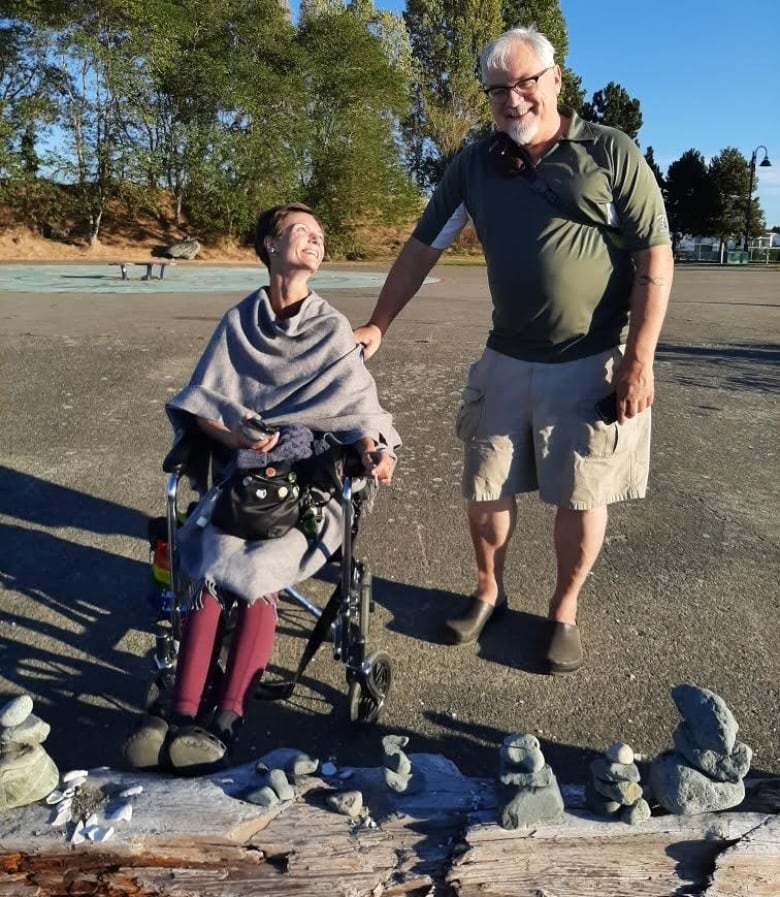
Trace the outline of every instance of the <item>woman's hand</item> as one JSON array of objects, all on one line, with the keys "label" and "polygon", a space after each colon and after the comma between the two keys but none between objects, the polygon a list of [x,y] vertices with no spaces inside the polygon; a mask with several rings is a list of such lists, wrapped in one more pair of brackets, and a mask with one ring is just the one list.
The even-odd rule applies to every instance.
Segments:
[{"label": "woman's hand", "polygon": [[249,449],[261,452],[268,452],[272,451],[279,441],[280,435],[278,430],[269,436],[263,437],[258,440],[253,440],[246,435],[243,428],[244,422],[251,419],[252,415],[248,415],[244,421],[234,426],[231,431],[233,442],[233,447],[237,449]]},{"label": "woman's hand", "polygon": [[362,465],[367,475],[373,477],[379,482],[385,484],[391,483],[394,469],[394,460],[390,453],[384,448],[378,448],[373,440],[365,439],[358,446]]}]

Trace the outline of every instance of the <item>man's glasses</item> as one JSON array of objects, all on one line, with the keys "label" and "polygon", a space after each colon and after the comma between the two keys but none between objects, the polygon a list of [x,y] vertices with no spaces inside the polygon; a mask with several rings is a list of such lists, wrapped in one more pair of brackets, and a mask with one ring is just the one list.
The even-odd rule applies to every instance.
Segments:
[{"label": "man's glasses", "polygon": [[545,73],[554,67],[550,66],[536,74],[520,80],[512,85],[506,86],[491,86],[484,89],[484,92],[492,103],[498,105],[505,103],[509,98],[510,92],[514,92],[521,96],[529,96],[534,95],[538,87],[538,81]]}]

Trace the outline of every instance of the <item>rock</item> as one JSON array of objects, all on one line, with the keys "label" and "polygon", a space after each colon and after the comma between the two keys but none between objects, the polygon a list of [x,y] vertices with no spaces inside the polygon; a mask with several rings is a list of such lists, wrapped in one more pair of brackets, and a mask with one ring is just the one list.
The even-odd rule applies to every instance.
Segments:
[{"label": "rock", "polygon": [[50,725],[31,712],[20,724],[0,729],[0,746],[9,745],[27,745],[42,744],[50,733]]},{"label": "rock", "polygon": [[623,808],[620,814],[620,819],[624,822],[631,825],[638,825],[650,819],[652,814],[648,803],[643,799],[639,799],[635,804]]},{"label": "rock", "polygon": [[200,244],[198,240],[190,237],[168,247],[164,253],[170,258],[177,259],[185,259],[189,260],[195,258],[200,249]]},{"label": "rock", "polygon": [[672,697],[681,715],[688,725],[688,731],[695,745],[700,749],[711,750],[723,755],[730,755],[733,751],[739,727],[733,715],[721,697],[708,690],[689,684],[674,686],[671,691]]},{"label": "rock", "polygon": [[505,738],[500,749],[500,758],[503,771],[508,763],[519,771],[528,772],[535,772],[544,768],[545,762],[538,739],[532,735],[525,735],[511,735]]},{"label": "rock", "polygon": [[33,703],[32,699],[29,695],[23,694],[12,699],[5,704],[0,710],[0,726],[4,728],[12,728],[20,725],[25,721],[32,711],[33,707]]},{"label": "rock", "polygon": [[44,798],[52,792],[59,783],[59,771],[51,758],[40,745],[22,746],[18,751],[0,754],[0,810],[28,805]]},{"label": "rock", "polygon": [[523,788],[538,788],[545,787],[552,784],[555,780],[554,775],[550,766],[545,764],[541,769],[535,772],[521,772],[507,771],[500,773],[499,779],[503,785],[512,786]]},{"label": "rock", "polygon": [[410,760],[404,752],[400,752],[393,754],[385,754],[384,759],[384,767],[403,776],[411,773],[412,765]]},{"label": "rock", "polygon": [[329,795],[326,800],[327,804],[338,813],[345,815],[351,818],[357,818],[360,814],[363,807],[363,797],[360,791],[355,790],[336,794]]},{"label": "rock", "polygon": [[281,801],[285,801],[294,800],[296,794],[294,789],[289,783],[286,775],[281,769],[272,769],[267,773],[264,783],[273,789]]},{"label": "rock", "polygon": [[585,797],[587,805],[595,814],[602,816],[614,816],[621,810],[622,806],[620,802],[612,800],[599,793],[594,787],[592,781],[588,781],[585,786]]},{"label": "rock", "polygon": [[640,780],[640,771],[634,763],[625,764],[612,762],[606,757],[599,757],[592,762],[590,768],[593,776],[607,782],[616,782],[625,781],[638,783]]},{"label": "rock", "polygon": [[593,786],[595,790],[609,800],[615,801],[627,806],[635,803],[642,797],[643,793],[641,785],[635,782],[626,781],[612,782],[606,782],[594,777],[593,782]]},{"label": "rock", "polygon": [[683,756],[690,764],[709,777],[718,781],[723,781],[735,783],[741,780],[749,770],[753,752],[749,746],[742,742],[736,742],[730,755],[724,755],[711,750],[699,749],[694,742],[688,723],[682,722],[677,726],[673,737],[675,750]]},{"label": "rock", "polygon": [[512,830],[543,822],[559,822],[563,820],[564,806],[562,797],[556,781],[555,786],[517,791],[505,805],[500,809],[499,823],[503,828]]},{"label": "rock", "polygon": [[615,763],[627,765],[633,764],[635,758],[633,749],[627,744],[620,742],[615,742],[608,747],[605,753],[607,759]]},{"label": "rock", "polygon": [[246,801],[265,808],[272,808],[280,803],[279,797],[273,788],[268,785],[265,785],[260,788],[249,791],[244,798]]},{"label": "rock", "polygon": [[702,773],[686,765],[682,755],[674,751],[666,751],[654,760],[650,767],[650,783],[653,794],[659,803],[670,812],[683,815],[691,815],[728,809],[737,806],[744,799],[745,789],[742,781],[736,783],[716,781],[710,779]]}]

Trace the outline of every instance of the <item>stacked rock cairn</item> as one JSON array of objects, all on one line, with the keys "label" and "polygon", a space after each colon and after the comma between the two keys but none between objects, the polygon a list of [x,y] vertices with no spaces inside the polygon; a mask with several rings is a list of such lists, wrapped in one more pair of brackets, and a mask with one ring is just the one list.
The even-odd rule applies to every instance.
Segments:
[{"label": "stacked rock cairn", "polygon": [[637,825],[649,819],[651,815],[650,806],[643,796],[639,770],[635,763],[635,754],[630,745],[620,742],[615,742],[607,748],[604,755],[595,759],[590,766],[592,777],[585,787],[585,796],[588,807],[598,816],[615,817],[628,824]]},{"label": "stacked rock cairn", "polygon": [[411,761],[403,750],[409,742],[408,736],[388,735],[382,738],[383,768],[383,774],[386,785],[395,792],[411,795],[420,792],[425,786],[424,775],[420,772],[414,773]]},{"label": "stacked rock cairn", "polygon": [[564,804],[556,778],[550,766],[546,763],[537,738],[530,734],[506,736],[499,750],[499,778],[501,785],[499,812],[499,824],[506,829],[516,829],[541,822],[559,822],[563,820]]},{"label": "stacked rock cairn", "polygon": [[9,700],[0,709],[0,811],[31,804],[47,796],[59,783],[59,770],[42,745],[50,733],[50,726],[33,713],[33,699],[25,694]]},{"label": "stacked rock cairn", "polygon": [[671,694],[682,718],[673,735],[674,747],[658,756],[651,765],[649,780],[655,799],[670,813],[689,815],[728,809],[740,804],[746,795],[743,780],[749,769],[752,756],[751,747],[737,740],[738,724],[723,699],[711,691],[694,685],[682,684],[672,688]]}]

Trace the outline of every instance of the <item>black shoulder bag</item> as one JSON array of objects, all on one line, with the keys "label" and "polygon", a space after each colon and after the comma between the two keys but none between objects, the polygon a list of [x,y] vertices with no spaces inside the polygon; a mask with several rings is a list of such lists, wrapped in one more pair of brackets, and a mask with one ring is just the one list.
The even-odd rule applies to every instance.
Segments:
[{"label": "black shoulder bag", "polygon": [[541,195],[548,203],[565,217],[577,223],[602,229],[614,235],[620,235],[620,228],[587,217],[578,207],[566,203],[555,190],[540,177],[527,149],[515,141],[505,132],[497,131],[487,140],[487,154],[501,174],[507,177],[521,177],[530,188]]}]

